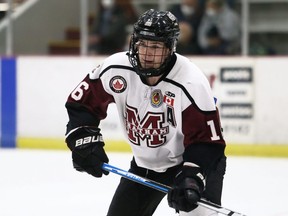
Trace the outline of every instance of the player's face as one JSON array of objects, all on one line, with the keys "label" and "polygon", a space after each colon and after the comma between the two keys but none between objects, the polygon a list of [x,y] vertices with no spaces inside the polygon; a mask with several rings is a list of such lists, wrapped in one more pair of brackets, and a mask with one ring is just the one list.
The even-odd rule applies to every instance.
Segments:
[{"label": "player's face", "polygon": [[139,54],[139,59],[142,67],[146,69],[151,68],[159,68],[169,54],[169,49],[165,46],[164,42],[145,40],[139,40],[137,43]]}]

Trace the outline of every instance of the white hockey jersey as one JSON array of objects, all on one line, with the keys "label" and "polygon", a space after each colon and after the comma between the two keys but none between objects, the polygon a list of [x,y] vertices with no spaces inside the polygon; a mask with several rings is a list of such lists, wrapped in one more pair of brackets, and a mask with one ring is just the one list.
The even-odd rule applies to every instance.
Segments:
[{"label": "white hockey jersey", "polygon": [[73,103],[80,104],[100,120],[105,119],[108,104],[115,102],[117,107],[121,123],[123,130],[128,141],[131,146],[135,160],[138,166],[159,172],[163,172],[168,168],[180,164],[183,160],[182,155],[187,147],[196,143],[215,143],[215,145],[225,145],[221,132],[221,127],[213,96],[208,82],[204,74],[186,57],[176,54],[176,61],[171,71],[154,86],[150,86],[144,83],[137,74],[129,62],[128,57],[124,51],[113,55],[107,58],[81,82],[71,94],[68,99],[68,103]]}]

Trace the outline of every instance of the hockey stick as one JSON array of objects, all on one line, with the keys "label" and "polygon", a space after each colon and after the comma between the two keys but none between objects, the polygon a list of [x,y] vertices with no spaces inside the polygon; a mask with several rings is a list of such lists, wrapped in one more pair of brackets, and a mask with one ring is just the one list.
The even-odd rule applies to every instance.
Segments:
[{"label": "hockey stick", "polygon": [[[152,180],[139,176],[127,171],[111,165],[103,162],[102,169],[119,175],[127,179],[138,183],[144,185],[162,192],[167,194],[169,190],[172,188],[168,186]],[[236,212],[213,203],[205,200],[204,199],[200,199],[197,203],[197,205],[204,207],[227,216],[245,216],[244,214]]]}]

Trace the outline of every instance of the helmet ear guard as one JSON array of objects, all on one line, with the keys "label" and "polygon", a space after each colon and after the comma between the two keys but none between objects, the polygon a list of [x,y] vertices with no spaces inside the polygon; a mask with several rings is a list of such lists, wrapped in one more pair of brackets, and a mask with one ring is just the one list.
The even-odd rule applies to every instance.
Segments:
[{"label": "helmet ear guard", "polygon": [[[135,69],[137,74],[143,76],[148,77],[162,75],[165,71],[165,69],[176,49],[179,33],[180,32],[178,22],[175,16],[171,12],[167,11],[155,11],[154,9],[150,9],[140,16],[138,20],[134,25],[133,33],[131,37],[128,56],[131,64]],[[138,46],[137,44],[141,39],[146,40],[163,42],[168,49],[170,50],[170,54],[166,58],[159,68],[143,68],[140,63],[139,58]]]}]

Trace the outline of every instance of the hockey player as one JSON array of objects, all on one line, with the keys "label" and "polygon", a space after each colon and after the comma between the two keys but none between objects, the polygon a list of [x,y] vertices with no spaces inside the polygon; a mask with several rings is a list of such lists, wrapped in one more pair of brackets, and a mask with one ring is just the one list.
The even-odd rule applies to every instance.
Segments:
[{"label": "hockey player", "polygon": [[[75,169],[79,171],[85,171],[93,176],[98,177],[109,174],[101,169],[102,164],[109,161],[104,149],[104,143],[98,123],[107,116],[107,108],[110,103],[116,103],[121,123],[133,153],[129,172],[163,183],[172,187],[168,194],[168,204],[182,215],[211,215],[211,212],[207,213],[205,209],[195,204],[202,197],[215,203],[221,204],[222,183],[226,165],[226,158],[224,154],[225,142],[222,136],[218,112],[211,91],[208,81],[198,67],[185,57],[175,53],[179,29],[177,20],[173,14],[167,11],[157,11],[150,9],[140,16],[134,27],[128,52],[117,53],[105,59],[103,63],[85,77],[69,96],[66,105],[69,117],[66,134],[66,142],[72,153],[73,164]],[[122,178],[112,200],[107,215],[112,216],[152,216],[165,194],[126,179]]]}]

